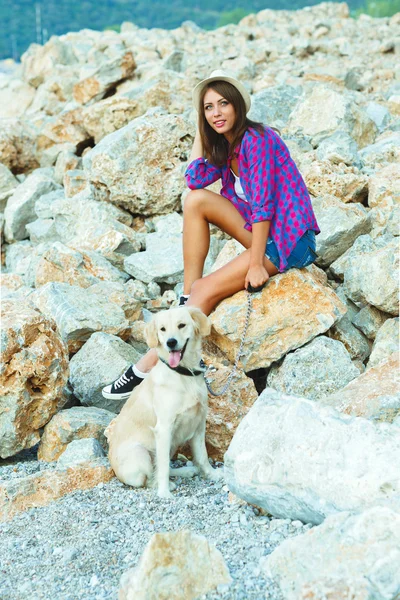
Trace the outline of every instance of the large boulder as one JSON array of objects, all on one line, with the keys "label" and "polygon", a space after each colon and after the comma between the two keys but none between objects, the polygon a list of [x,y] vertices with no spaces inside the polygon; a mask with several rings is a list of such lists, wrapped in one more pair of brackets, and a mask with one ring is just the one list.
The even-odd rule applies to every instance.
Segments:
[{"label": "large boulder", "polygon": [[346,512],[342,514],[329,516],[322,525],[294,538],[286,540],[269,556],[262,561],[262,569],[265,576],[276,580],[285,600],[325,600],[329,598],[340,600],[365,600],[369,599],[392,600],[399,597],[400,591],[400,514],[386,507],[374,507],[356,515]]},{"label": "large boulder", "polygon": [[390,164],[375,172],[369,179],[369,184],[368,205],[371,207],[384,204],[385,206],[389,206],[400,203],[400,164]]},{"label": "large boulder", "polygon": [[33,308],[31,304],[20,298],[16,301],[6,300],[2,302],[1,358],[0,381],[0,456],[4,458],[11,456],[26,448],[34,446],[40,439],[39,431],[61,407],[63,401],[62,392],[68,378],[68,357],[67,350],[53,322]]},{"label": "large boulder", "polygon": [[399,326],[399,321],[398,317],[393,319],[387,319],[379,329],[376,335],[368,363],[368,368],[375,366],[388,359],[391,354],[399,350],[400,335]]},{"label": "large boulder", "polygon": [[40,441],[38,452],[38,460],[42,460],[48,462],[56,461],[65,451],[67,447],[73,440],[77,440],[89,438],[98,440],[104,451],[108,452],[108,446],[107,441],[104,435],[104,431],[111,421],[116,415],[109,411],[99,408],[91,408],[76,406],[68,409],[62,410],[55,415],[46,426]]},{"label": "large boulder", "polygon": [[154,534],[147,545],[137,566],[122,575],[118,596],[119,600],[146,600],[152,598],[159,600],[194,600],[214,589],[219,585],[232,583],[231,577],[221,553],[203,537],[186,530],[176,532],[160,533]]},{"label": "large boulder", "polygon": [[400,456],[400,439],[398,427],[342,414],[333,409],[305,399],[286,396],[267,387],[239,426],[225,456],[225,479],[231,491],[241,498],[264,509],[276,517],[295,519],[316,524],[321,523],[328,515],[347,510],[360,511],[375,505],[388,505],[398,510],[400,506],[398,467]]},{"label": "large boulder", "polygon": [[29,234],[25,226],[36,219],[35,206],[36,201],[43,195],[60,188],[60,186],[52,179],[52,171],[49,169],[38,169],[26,178],[24,182],[17,187],[12,195],[8,200],[4,215],[5,219],[5,240],[10,243],[27,238]]},{"label": "large boulder", "polygon": [[390,355],[388,359],[381,362],[377,365],[368,369],[362,374],[353,380],[345,387],[339,391],[321,399],[320,403],[330,406],[341,412],[355,416],[362,417],[377,421],[393,422],[400,413],[400,381],[399,356],[398,351]]},{"label": "large boulder", "polygon": [[370,225],[368,217],[368,211],[360,204],[352,205],[347,205],[336,198],[332,196],[313,198],[313,207],[321,232],[316,238],[317,250],[318,257],[317,261],[318,265],[324,267],[328,266],[346,251],[350,248],[357,237],[370,231]]},{"label": "large boulder", "polygon": [[4,164],[0,163],[0,212],[3,212],[6,206],[8,198],[12,195],[14,190],[19,184],[18,180]]},{"label": "large boulder", "polygon": [[194,127],[182,117],[168,114],[158,109],[154,109],[101,140],[99,144],[84,156],[83,164],[87,177],[94,189],[96,198],[105,199],[138,214],[146,215],[165,214],[180,208],[180,198],[185,186],[183,172],[189,154]]},{"label": "large boulder", "polygon": [[362,202],[366,199],[368,192],[368,177],[353,166],[347,166],[343,163],[336,165],[327,160],[313,160],[304,162],[304,165],[301,170],[303,176],[309,192],[313,196],[327,196],[332,195],[344,203],[355,202]]},{"label": "large boulder", "polygon": [[[241,362],[245,371],[267,367],[280,359],[290,351],[304,345],[318,335],[326,331],[346,312],[346,308],[332,289],[326,285],[326,280],[322,271],[314,266],[309,269],[293,269],[283,274],[272,277],[261,293],[252,297],[252,308],[248,332],[245,340]],[[243,331],[247,309],[247,293],[242,291],[220,303],[211,316],[212,326],[211,339],[220,350],[225,353],[230,361],[234,362]]]},{"label": "large boulder", "polygon": [[126,401],[106,399],[101,394],[102,388],[120,376],[130,364],[134,364],[142,357],[134,348],[116,336],[101,332],[95,332],[90,338],[72,358],[70,362],[70,380],[75,395],[83,405],[101,408],[116,413],[120,411]]},{"label": "large boulder", "polygon": [[33,126],[24,120],[20,119],[2,119],[0,135],[0,162],[10,169],[12,173],[17,174],[29,172],[40,166],[36,152],[36,139],[37,133]]},{"label": "large boulder", "polygon": [[318,336],[314,340],[291,353],[287,354],[280,365],[274,366],[270,369],[267,379],[268,386],[289,395],[304,396],[315,401],[344,387],[359,375],[359,370],[355,367],[347,350],[342,342],[322,336]]},{"label": "large boulder", "polygon": [[290,130],[300,130],[304,134],[312,137],[314,143],[318,143],[338,130],[342,130],[351,135],[361,148],[374,142],[377,132],[376,124],[353,102],[351,97],[325,86],[317,85],[313,89],[310,95],[297,105],[290,118],[289,124]]},{"label": "large boulder", "polygon": [[30,296],[32,300],[42,313],[55,321],[62,338],[67,345],[69,352],[76,352],[94,332],[101,331],[127,338],[129,334],[129,324],[122,309],[116,304],[103,296],[95,293],[91,293],[90,288],[85,289],[64,283],[47,283]]}]

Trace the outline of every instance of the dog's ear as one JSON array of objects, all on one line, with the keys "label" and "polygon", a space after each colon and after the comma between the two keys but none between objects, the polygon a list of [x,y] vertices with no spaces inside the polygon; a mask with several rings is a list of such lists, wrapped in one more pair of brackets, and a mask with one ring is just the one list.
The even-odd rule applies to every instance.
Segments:
[{"label": "dog's ear", "polygon": [[210,334],[211,328],[211,324],[209,319],[199,308],[193,307],[187,307],[188,310],[195,324],[195,330],[200,333],[201,336],[206,336]]},{"label": "dog's ear", "polygon": [[157,322],[155,317],[153,317],[153,318],[150,322],[146,324],[144,331],[146,341],[150,349],[151,348],[155,348],[157,347],[159,342],[158,338],[157,329]]}]

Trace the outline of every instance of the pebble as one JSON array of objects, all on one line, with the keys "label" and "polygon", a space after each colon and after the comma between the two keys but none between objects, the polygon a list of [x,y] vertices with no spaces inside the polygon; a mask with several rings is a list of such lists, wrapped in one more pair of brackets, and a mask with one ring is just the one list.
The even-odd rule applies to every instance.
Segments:
[{"label": "pebble", "polygon": [[[153,533],[189,529],[204,536],[221,551],[233,579],[232,584],[223,585],[203,596],[204,600],[283,600],[277,585],[264,577],[259,565],[259,560],[270,554],[283,539],[300,534],[310,527],[298,521],[281,520],[259,515],[259,511],[248,505],[231,505],[228,500],[228,487],[220,482],[208,482],[196,476],[192,479],[179,481],[172,502],[159,499],[153,490],[128,488],[116,479],[98,485],[90,490],[74,492],[45,507],[31,509],[16,515],[13,520],[0,524],[0,552],[1,600],[46,600],[51,597],[60,600],[115,600],[118,596],[119,582],[122,574],[137,563]],[[21,477],[52,466],[37,463],[34,451],[25,451],[23,463],[16,456],[0,467],[0,479],[14,478],[16,472]]]}]

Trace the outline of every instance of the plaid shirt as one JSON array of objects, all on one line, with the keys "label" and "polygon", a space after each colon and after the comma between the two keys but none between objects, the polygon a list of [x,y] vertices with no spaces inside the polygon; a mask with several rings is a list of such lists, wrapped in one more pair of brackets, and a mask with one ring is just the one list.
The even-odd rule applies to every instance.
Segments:
[{"label": "plaid shirt", "polygon": [[287,265],[287,259],[301,236],[309,229],[320,232],[313,210],[309,194],[305,184],[285,144],[274,130],[266,127],[263,134],[252,128],[246,131],[236,152],[241,184],[247,201],[240,199],[235,192],[233,175],[231,171],[230,159],[223,167],[215,166],[203,158],[196,159],[189,164],[185,173],[186,183],[191,190],[204,188],[221,178],[222,182],[221,195],[230,200],[245,220],[245,228],[251,231],[253,223],[267,220],[271,221],[270,234],[277,247],[280,259],[280,270],[283,271]]}]

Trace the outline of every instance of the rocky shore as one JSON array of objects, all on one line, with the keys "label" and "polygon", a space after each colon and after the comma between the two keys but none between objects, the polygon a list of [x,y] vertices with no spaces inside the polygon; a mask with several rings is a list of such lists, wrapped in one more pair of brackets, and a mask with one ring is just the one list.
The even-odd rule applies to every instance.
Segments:
[{"label": "rocky shore", "polygon": [[[347,4],[326,3],[294,12],[265,10],[214,31],[205,31],[188,21],[176,30],[142,29],[124,22],[119,33],[87,30],[52,38],[43,46],[32,44],[15,68],[0,75],[0,225],[2,233],[0,411],[0,593],[1,600],[118,598],[172,598],[312,600],[394,600],[400,593],[400,463],[399,296],[400,134],[400,14],[385,19],[350,18]],[[215,68],[233,69],[252,95],[251,117],[279,129],[308,187],[321,232],[317,237],[317,264],[276,276],[255,296],[241,367],[229,390],[220,399],[210,397],[207,433],[209,457],[225,468],[225,484],[179,480],[173,504],[157,499],[151,490],[131,490],[116,481],[108,462],[104,429],[123,405],[103,399],[100,390],[145,352],[144,325],[154,312],[176,305],[183,281],[182,208],[187,192],[183,176],[194,137],[196,116],[191,101],[191,88]],[[241,292],[222,302],[211,315],[212,332],[203,349],[213,387],[221,388],[235,360],[246,316],[246,294]],[[241,252],[240,245],[212,227],[206,273],[216,269]],[[182,464],[191,459],[184,448],[176,459]]]}]

